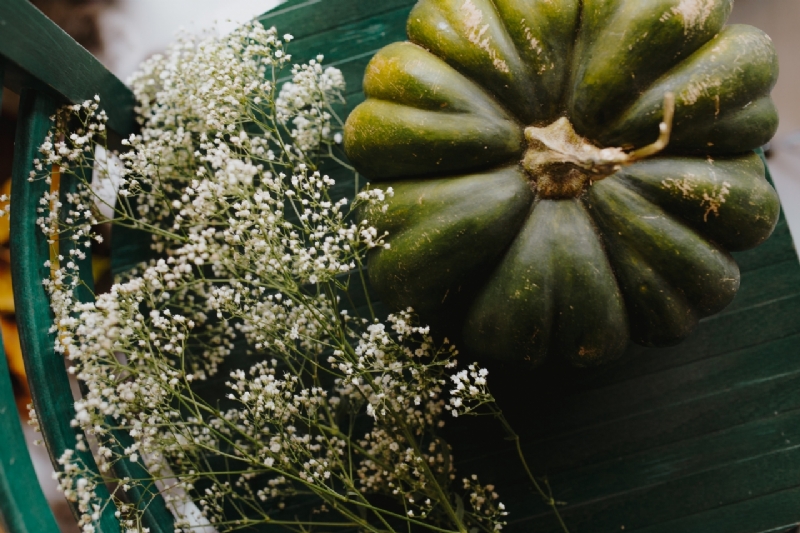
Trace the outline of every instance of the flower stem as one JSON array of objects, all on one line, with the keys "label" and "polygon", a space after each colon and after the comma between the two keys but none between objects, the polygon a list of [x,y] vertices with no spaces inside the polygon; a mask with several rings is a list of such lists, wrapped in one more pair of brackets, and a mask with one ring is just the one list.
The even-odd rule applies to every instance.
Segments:
[{"label": "flower stem", "polygon": [[506,433],[507,439],[514,442],[517,453],[521,463],[531,483],[547,505],[551,507],[562,530],[566,533],[570,533],[558,509],[559,503],[554,499],[550,490],[546,492],[533,474],[528,464],[523,451],[520,438],[506,418],[503,412],[496,403],[490,403],[489,406],[494,417],[499,421]]}]

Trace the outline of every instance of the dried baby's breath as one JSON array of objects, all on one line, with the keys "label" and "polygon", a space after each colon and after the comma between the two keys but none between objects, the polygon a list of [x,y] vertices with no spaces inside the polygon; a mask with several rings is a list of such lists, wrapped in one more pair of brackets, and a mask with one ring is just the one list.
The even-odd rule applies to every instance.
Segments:
[{"label": "dried baby's breath", "polygon": [[[334,192],[335,181],[322,169],[353,172],[341,159],[341,120],[335,112],[345,90],[341,71],[322,65],[323,57],[290,68],[291,58],[276,31],[252,23],[223,38],[181,38],[167,54],[149,59],[132,80],[142,132],[127,139],[119,162],[95,155],[94,146],[105,142],[106,118],[97,99],[60,111],[56,128],[42,145],[38,170],[52,164],[78,184],[62,204],[56,192],[42,198],[39,223],[54,245],[52,276],[45,281],[55,315],[56,349],[69,359],[84,389],[73,422],[96,445],[93,452],[104,477],[97,477],[71,449],[60,458],[59,487],[79,506],[83,531],[93,532],[105,505],[94,493],[99,484],[113,480],[116,512],[126,530],[143,530],[144,504],[131,498],[156,485],[176,518],[178,531],[232,531],[268,523],[295,531],[354,529],[361,531],[494,531],[503,528],[506,513],[492,487],[470,477],[458,484],[449,445],[439,435],[446,412],[469,414],[494,401],[486,387],[486,371],[475,366],[454,375],[456,350],[448,341],[437,342],[410,310],[379,319],[365,289],[363,261],[368,249],[387,245],[384,236],[356,215],[361,206],[381,206],[392,189],[360,191],[352,202]],[[154,258],[121,276],[110,290],[89,302],[77,298],[83,288],[79,268],[110,208],[116,225],[149,233]],[[147,480],[118,476],[114,467],[126,461],[145,467]],[[119,204],[98,206],[103,196],[92,192],[110,180],[118,191]],[[77,451],[88,450],[91,443],[80,437]],[[279,82],[288,69],[291,82]]]}]

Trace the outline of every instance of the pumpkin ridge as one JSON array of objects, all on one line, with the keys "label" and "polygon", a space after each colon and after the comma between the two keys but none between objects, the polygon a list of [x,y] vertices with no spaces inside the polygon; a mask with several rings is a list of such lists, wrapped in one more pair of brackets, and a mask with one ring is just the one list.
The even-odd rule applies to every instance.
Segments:
[{"label": "pumpkin ridge", "polygon": [[[627,144],[616,139],[608,141],[604,137],[606,125],[618,122],[639,98],[637,94],[646,92],[656,81],[681,64],[716,37],[724,26],[730,12],[731,0],[703,0],[702,7],[709,9],[706,15],[696,13],[689,7],[694,6],[699,10],[700,4],[674,0],[648,1],[648,8],[640,9],[637,2],[613,2],[614,12],[600,21],[586,22],[597,27],[587,33],[592,37],[578,58],[571,82],[573,97],[569,103],[570,117],[578,132],[602,145],[622,146]],[[688,23],[686,17],[695,17]],[[638,140],[643,144],[648,144],[646,140]]]},{"label": "pumpkin ridge", "polygon": [[[513,38],[508,30],[508,24],[501,15],[500,10],[497,6],[495,0],[485,0],[492,9],[505,39],[511,45],[508,50],[513,50],[515,54],[514,58],[516,64],[522,66],[525,73],[529,75],[525,64]],[[480,87],[486,94],[490,96],[512,117],[519,122],[521,122],[518,113],[508,107],[508,104],[502,100],[499,95],[495,95],[480,83],[467,74],[462,71],[462,75]]]},{"label": "pumpkin ridge", "polygon": [[676,344],[690,333],[699,322],[700,314],[683,292],[666,278],[652,262],[628,242],[624,243],[625,249],[624,253],[637,264],[640,273],[650,274],[650,281],[656,287],[660,287],[662,301],[666,300],[680,311],[664,316],[665,309],[661,309],[657,319],[649,324],[643,322],[648,313],[659,312],[655,306],[641,305],[642,295],[638,299],[634,291],[632,273],[624,268],[619,261],[611,261],[612,252],[609,248],[608,237],[603,234],[601,239],[612,266],[612,270],[616,284],[625,302],[626,317],[630,326],[631,339],[640,345],[662,347]]},{"label": "pumpkin ridge", "polygon": [[[729,25],[663,75],[646,91],[641,93],[626,110],[600,133],[599,140],[605,144],[646,143],[652,134],[651,111],[655,110],[662,92],[670,91],[676,94],[676,109],[674,135],[669,149],[670,153],[711,154],[752,151],[765,143],[774,132],[768,128],[761,134],[751,138],[742,136],[741,131],[730,131],[722,135],[708,136],[708,130],[723,123],[729,117],[747,110],[747,104],[768,96],[777,78],[777,61],[773,45],[766,34],[749,25]],[[720,137],[728,138],[739,137],[734,146],[717,146]],[[758,127],[733,121],[738,130]],[[763,122],[770,122],[769,112],[753,118]],[[742,40],[748,44],[747,55],[741,52]]]},{"label": "pumpkin ridge", "polygon": [[[539,199],[532,205],[522,229],[470,303],[464,331],[470,346],[480,354],[507,353],[506,357],[522,357],[532,365],[540,363],[548,353],[559,352],[577,366],[589,366],[618,357],[624,349],[629,334],[622,295],[614,279],[612,269],[588,212],[578,199],[569,198],[558,200]],[[580,318],[583,313],[590,313],[592,320],[584,324]],[[514,320],[498,319],[510,315]],[[497,346],[504,348],[497,353]]]},{"label": "pumpkin ridge", "polygon": [[[368,64],[365,72],[363,89],[366,97],[425,111],[434,111],[452,114],[475,114],[494,121],[500,118],[518,121],[517,117],[510,110],[482,85],[471,79],[429,50],[414,42],[406,41],[390,44],[378,51]],[[472,101],[456,102],[462,106],[445,105],[441,102],[429,102],[427,107],[422,97],[412,100],[402,98],[406,94],[395,94],[379,85],[375,79],[386,72],[375,64],[383,62],[393,66],[397,62],[401,63],[400,74],[418,79],[418,73],[411,71],[407,64],[413,62],[401,56],[409,47],[422,55],[412,61],[416,64],[431,57],[434,62],[441,63],[435,68],[450,70],[445,73],[449,76],[454,75],[463,79],[465,87],[459,97],[479,95],[485,102],[476,102]],[[390,83],[393,89],[398,86],[398,79]],[[484,104],[491,104],[491,108]]]},{"label": "pumpkin ridge", "polygon": [[578,0],[578,11],[575,29],[573,36],[573,42],[565,62],[568,70],[564,82],[564,88],[558,106],[560,110],[560,116],[568,117],[569,103],[572,99],[574,90],[574,84],[573,80],[576,70],[575,62],[577,62],[579,37],[583,28],[584,22],[584,18],[585,0]]},{"label": "pumpkin ridge", "polygon": [[[608,213],[599,213],[593,209],[587,194],[582,202],[610,264],[615,283],[625,303],[625,311],[629,326],[634,322],[633,318],[637,315],[636,311],[640,306],[633,292],[634,288],[628,286],[630,273],[626,273],[620,265],[620,253],[614,248],[624,247],[626,256],[630,259],[635,259],[648,268],[655,281],[672,291],[673,295],[681,298],[681,303],[692,316],[691,324],[696,324],[699,316],[698,310],[689,300],[683,290],[665,276],[659,267],[664,266],[650,259],[636,247],[629,236],[619,233],[614,238],[610,238],[613,232],[603,229],[596,217],[608,216]],[[639,191],[632,183],[617,176],[612,176],[608,181],[621,186],[650,204],[654,211],[662,210],[660,206],[643,195]],[[675,342],[679,342],[683,337],[665,342],[639,341],[631,328],[631,337],[641,344],[648,346],[667,346]],[[694,326],[687,328],[686,334],[690,333]],[[616,246],[608,241],[618,240]],[[672,220],[680,225],[681,221]],[[691,226],[686,228],[692,230]],[[639,270],[643,270],[640,265]]]},{"label": "pumpkin ridge", "polygon": [[[576,64],[580,56],[579,51],[579,45],[583,44],[580,38],[584,30],[585,18],[585,8],[586,10],[585,0],[579,0],[578,5],[578,17],[569,58],[567,63],[568,67],[568,75],[565,81],[566,86],[563,92],[564,93],[560,104],[562,111],[562,116],[569,118],[570,103],[573,99],[577,82],[576,78],[579,65]],[[615,12],[619,10],[619,4],[617,4]]]},{"label": "pumpkin ridge", "polygon": [[[520,65],[522,65],[526,77],[531,83],[527,84],[532,101],[537,102],[541,97],[534,89],[536,78],[543,73],[532,70],[531,65],[524,58],[520,48],[523,44],[514,37],[509,26],[509,21],[505,15],[505,8],[501,8],[498,4],[498,0],[487,0],[493,7],[508,40],[512,44]],[[564,85],[562,76],[561,90],[555,107],[556,113],[552,116],[541,116],[540,118],[526,121],[520,117],[516,116],[526,126],[546,124],[566,114],[566,103]],[[583,0],[577,0],[578,9],[575,26],[572,32],[572,38],[569,44],[564,62],[568,74],[570,70],[574,54],[576,40],[580,26],[581,15]],[[531,113],[535,115],[541,114],[532,108]],[[522,22],[528,23],[524,18]]]},{"label": "pumpkin ridge", "polygon": [[724,247],[724,243],[719,242],[704,228],[698,224],[694,224],[683,215],[674,213],[674,210],[664,205],[651,193],[643,186],[639,180],[630,175],[622,173],[615,177],[618,182],[655,206],[661,209],[674,220],[684,225],[689,229],[697,233],[707,241],[714,246],[720,248]]},{"label": "pumpkin ridge", "polygon": [[[519,121],[527,122],[524,117],[536,106],[536,99],[528,89],[533,81],[503,18],[493,0],[420,0],[414,7],[408,20],[407,33],[410,41],[426,49],[434,55],[447,63],[468,79],[480,85]],[[452,31],[452,40],[448,30],[436,28],[436,39],[424,31],[426,23],[432,25],[435,19]],[[472,57],[461,50],[457,53],[447,47],[454,46],[457,39],[463,42],[471,52],[481,51],[478,56]],[[465,21],[466,28],[456,28],[452,23],[451,18],[457,10]],[[481,70],[479,63],[483,65],[483,70],[490,68],[497,75],[491,79],[475,74]],[[477,7],[476,2],[482,8],[489,8],[496,24],[487,23],[483,10]],[[490,28],[499,32],[491,42],[485,34]]]},{"label": "pumpkin ridge", "polygon": [[[765,179],[765,166],[757,154],[697,162],[696,158],[670,157],[658,158],[625,168],[616,174],[616,178],[673,216],[680,219],[709,241],[729,251],[746,250],[761,244],[772,232],[779,217],[779,200],[775,191]],[[677,167],[682,168],[681,172],[673,171]]]},{"label": "pumpkin ridge", "polygon": [[[393,184],[395,189],[394,200],[387,212],[373,208],[364,213],[380,232],[389,231],[390,249],[374,249],[368,257],[371,279],[382,299],[404,308],[412,305],[421,315],[426,315],[433,299],[437,304],[463,279],[482,271],[503,256],[522,228],[531,209],[534,199],[523,172],[515,165],[508,165],[493,171],[419,181],[405,180]],[[427,305],[418,297],[414,302],[410,297],[414,294],[424,294]],[[480,243],[477,250],[470,249],[469,243]]]},{"label": "pumpkin ridge", "polygon": [[[739,269],[729,253],[707,239],[684,221],[673,216],[647,198],[624,186],[621,180],[608,180],[594,189],[589,204],[597,208],[598,225],[605,230],[602,235],[614,235],[614,239],[622,240],[639,253],[655,271],[662,275],[667,283],[686,297],[690,305],[699,316],[710,316],[727,306],[735,295],[739,282]],[[639,224],[639,218],[666,221],[667,226],[649,223]],[[677,255],[668,255],[675,264],[663,261],[673,246]],[[630,222],[622,226],[615,223],[613,219],[620,217]],[[669,235],[669,239],[665,241],[663,235]],[[698,275],[706,276],[702,280]]]}]

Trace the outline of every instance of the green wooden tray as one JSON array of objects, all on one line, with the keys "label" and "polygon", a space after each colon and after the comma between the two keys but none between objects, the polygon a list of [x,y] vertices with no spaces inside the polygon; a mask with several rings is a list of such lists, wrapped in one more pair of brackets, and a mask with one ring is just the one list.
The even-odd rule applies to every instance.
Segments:
[{"label": "green wooden tray", "polygon": [[[498,369],[491,374],[499,399],[523,439],[525,451],[537,474],[546,474],[558,499],[567,503],[561,510],[572,533],[636,532],[641,533],[783,533],[800,523],[800,268],[785,219],[781,219],[772,238],[754,251],[735,255],[743,273],[741,289],[733,304],[722,313],[705,320],[689,339],[676,347],[655,350],[632,346],[621,362],[598,371],[580,372],[552,365],[531,378]],[[327,62],[343,70],[348,84],[348,109],[362,101],[361,82],[364,68],[373,54],[387,43],[405,39],[405,22],[414,0],[290,0],[260,19],[296,36],[289,51],[300,62],[324,51]],[[33,393],[52,454],[75,440],[63,421],[69,419],[71,400],[60,382],[63,365],[52,353],[52,341],[47,341],[48,314],[43,306],[38,257],[33,256],[38,237],[30,224],[33,215],[17,210],[13,233],[17,307],[25,311],[20,324]],[[464,472],[478,472],[484,481],[495,483],[511,513],[508,531],[545,533],[560,531],[551,513],[532,493],[507,442],[489,420],[462,419],[450,425],[448,437],[454,447],[458,467]],[[47,91],[36,85],[22,103],[31,117],[17,145],[15,180],[28,175],[32,150],[56,99],[78,101],[94,94],[89,86],[83,96],[72,97],[63,90]],[[114,271],[124,271],[144,255],[143,240],[116,230],[112,240]],[[156,530],[169,530],[172,525],[163,506],[153,505],[148,524]],[[15,186],[14,205],[32,205],[37,192],[20,193]],[[119,531],[112,517],[104,517],[102,531]],[[340,191],[353,190],[341,177]],[[24,4],[24,0],[4,0],[9,5]],[[129,133],[122,122],[116,132]],[[10,57],[0,43],[0,56]]]}]

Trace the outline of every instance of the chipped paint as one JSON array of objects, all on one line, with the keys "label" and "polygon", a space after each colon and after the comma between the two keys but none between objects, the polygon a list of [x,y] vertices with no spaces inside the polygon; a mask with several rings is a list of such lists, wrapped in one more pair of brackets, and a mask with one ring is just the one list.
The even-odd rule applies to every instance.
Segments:
[{"label": "chipped paint", "polygon": [[663,14],[660,19],[661,22],[665,22],[675,16],[679,16],[682,18],[684,27],[684,34],[688,35],[696,30],[700,30],[704,29],[706,23],[713,13],[715,5],[715,0],[680,0],[679,4]]},{"label": "chipped paint", "polygon": [[711,97],[710,90],[722,87],[722,80],[718,78],[713,78],[707,75],[704,79],[697,81],[692,81],[679,95],[680,100],[686,105],[693,105],[702,97]]},{"label": "chipped paint", "polygon": [[527,24],[524,18],[521,21],[521,23],[525,37],[528,42],[530,49],[534,51],[539,55],[541,55],[543,51],[540,40],[533,35],[533,31]]},{"label": "chipped paint", "polygon": [[489,56],[492,61],[495,68],[504,73],[509,73],[510,70],[507,64],[491,46],[489,37],[485,35],[489,28],[488,24],[482,25],[483,21],[483,12],[470,0],[463,0],[462,9],[465,13],[464,22],[468,33],[467,37],[470,42],[485,51]]},{"label": "chipped paint", "polygon": [[713,213],[715,216],[719,216],[719,210],[726,200],[730,192],[731,183],[723,181],[721,185],[716,185],[712,187],[710,191],[700,191],[701,184],[697,181],[694,175],[690,174],[681,179],[669,178],[661,181],[664,188],[670,191],[679,193],[685,199],[699,201],[700,207],[705,209],[703,217],[704,222],[707,222],[709,215]]}]

